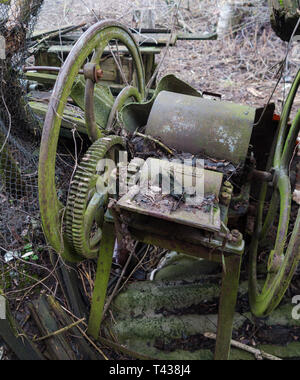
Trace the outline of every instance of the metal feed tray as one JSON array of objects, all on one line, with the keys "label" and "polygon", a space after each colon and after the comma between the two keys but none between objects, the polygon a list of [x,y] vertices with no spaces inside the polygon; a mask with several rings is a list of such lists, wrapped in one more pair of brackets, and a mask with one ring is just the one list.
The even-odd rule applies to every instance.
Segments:
[{"label": "metal feed tray", "polygon": [[199,167],[194,167],[176,162],[155,159],[149,158],[141,169],[139,183],[131,188],[118,202],[118,206],[122,209],[133,212],[150,216],[193,227],[205,229],[209,231],[220,231],[221,225],[220,211],[218,200],[223,177],[221,173],[205,170]]}]

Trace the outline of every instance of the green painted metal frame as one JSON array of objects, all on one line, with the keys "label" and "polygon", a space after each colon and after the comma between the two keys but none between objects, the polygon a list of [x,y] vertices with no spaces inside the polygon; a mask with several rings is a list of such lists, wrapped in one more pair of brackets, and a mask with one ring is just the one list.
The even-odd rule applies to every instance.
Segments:
[{"label": "green painted metal frame", "polygon": [[132,237],[139,241],[161,247],[169,250],[173,250],[201,258],[211,261],[218,262],[223,264],[223,268],[221,290],[219,301],[219,308],[217,332],[217,336],[214,356],[215,360],[229,360],[230,352],[234,315],[237,298],[241,264],[243,251],[237,254],[222,253],[220,249],[216,250],[196,244],[191,243],[189,244],[184,241],[180,241],[170,234],[170,237],[162,237],[160,233],[162,226],[160,224],[156,234],[145,231],[131,229]]},{"label": "green painted metal frame", "polygon": [[116,236],[115,231],[114,224],[106,221],[103,226],[103,236],[100,245],[100,250],[97,265],[97,269],[92,299],[91,307],[87,332],[95,339],[98,339],[100,331],[101,321],[102,321],[103,311],[107,289],[110,273],[115,243]]},{"label": "green painted metal frame", "polygon": [[[271,170],[274,174],[273,186],[274,190],[266,218],[263,217],[268,186],[267,182],[262,185],[258,208],[256,227],[252,240],[250,250],[249,300],[253,314],[259,317],[267,316],[276,308],[282,299],[289,285],[300,259],[300,208],[294,227],[293,232],[286,248],[290,221],[292,195],[289,175],[290,165],[295,147],[295,142],[300,130],[300,109],[298,112],[290,128],[288,123],[293,103],[300,84],[300,70],[299,70],[287,98],[280,121],[278,134],[274,142],[273,151],[270,155],[267,170]],[[260,243],[264,241],[273,224],[279,207],[279,219],[276,239],[274,248],[269,255],[268,268],[268,274],[262,291],[258,291],[257,276],[257,262],[258,250]]]},{"label": "green painted metal frame", "polygon": [[[119,219],[121,214],[125,216],[126,220],[130,221],[128,227],[132,237],[134,240],[153,245],[170,250],[175,250],[179,252],[212,261],[225,264],[223,268],[221,291],[219,303],[219,312],[216,344],[215,353],[215,360],[228,360],[230,355],[230,349],[235,309],[238,292],[241,262],[243,254],[243,250],[237,253],[231,253],[223,251],[221,246],[217,249],[208,248],[196,242],[197,238],[199,241],[200,230],[155,218],[138,215],[133,212],[115,210],[114,217]],[[105,241],[101,241],[100,256],[98,261],[98,265],[90,315],[88,332],[93,338],[98,339],[103,315],[103,309],[112,257],[114,246],[112,239],[116,237],[110,229],[111,237],[106,237]],[[178,240],[188,234],[191,242],[184,240]],[[120,220],[115,220],[116,225],[120,224]],[[177,233],[179,227],[182,233]]]}]

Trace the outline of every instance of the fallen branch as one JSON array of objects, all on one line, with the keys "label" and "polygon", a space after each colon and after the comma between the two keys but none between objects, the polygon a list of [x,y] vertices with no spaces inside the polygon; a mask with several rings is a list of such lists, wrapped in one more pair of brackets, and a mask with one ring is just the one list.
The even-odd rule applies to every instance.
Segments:
[{"label": "fallen branch", "polygon": [[[80,341],[80,350],[84,352],[83,358],[87,358],[84,360],[99,360],[99,358],[93,354],[90,350],[90,348],[85,341],[86,340],[100,355],[102,357],[106,360],[108,360],[107,356],[103,352],[87,335],[85,331],[81,328],[78,323],[75,328],[70,332],[77,336],[76,329],[80,332],[85,340]],[[58,319],[63,323],[68,323],[69,320],[75,319],[80,323],[80,319],[69,310],[64,307],[60,304],[59,304],[52,296],[48,297],[48,301],[53,311]],[[86,329],[87,325],[83,319],[82,324]]]},{"label": "fallen branch", "polygon": [[77,326],[81,323],[85,321],[85,318],[83,318],[71,324],[70,325],[60,329],[45,336],[37,338],[34,340],[35,342],[42,341],[46,339],[50,338],[54,336],[56,336],[67,331],[72,328]]},{"label": "fallen branch", "polygon": [[[274,360],[278,361],[282,360],[282,359],[267,353],[263,351],[249,346],[241,343],[237,341],[233,340],[231,340],[231,344],[232,346],[248,352],[253,354],[258,360],[262,360],[262,358],[264,358],[270,360]],[[211,339],[216,340],[216,334],[210,333],[205,333],[204,336]]]},{"label": "fallen branch", "polygon": [[105,360],[109,360],[108,358],[98,346],[90,339],[83,329],[81,329],[78,325],[77,327],[86,340],[93,346],[95,350],[99,352],[103,357]]},{"label": "fallen branch", "polygon": [[134,135],[134,136],[138,136],[151,141],[155,143],[161,147],[169,153],[169,154],[174,155],[174,152],[160,141],[156,139],[151,136],[147,135],[145,135],[139,132],[135,132]]}]

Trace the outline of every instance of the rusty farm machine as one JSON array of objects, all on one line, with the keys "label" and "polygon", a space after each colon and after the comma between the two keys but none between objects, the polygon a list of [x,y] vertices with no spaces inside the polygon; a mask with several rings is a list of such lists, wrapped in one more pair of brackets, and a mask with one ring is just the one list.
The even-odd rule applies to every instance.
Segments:
[{"label": "rusty farm machine", "polygon": [[[216,359],[228,359],[241,265],[246,252],[249,271],[249,301],[253,315],[260,317],[268,316],[278,306],[288,287],[299,262],[300,248],[300,214],[298,205],[296,220],[290,221],[295,180],[290,178],[297,138],[300,128],[300,113],[290,120],[292,105],[300,83],[300,72],[296,77],[287,98],[280,118],[274,115],[274,105],[270,104],[260,109],[223,101],[216,94],[202,93],[170,74],[158,83],[146,86],[155,71],[155,54],[159,53],[162,45],[175,43],[177,36],[165,31],[149,31],[141,35],[114,21],[103,21],[95,24],[80,35],[75,30],[64,31],[63,43],[58,43],[58,34],[53,33],[53,43],[48,37],[46,47],[35,52],[35,66],[25,68],[32,92],[30,106],[35,113],[44,118],[39,161],[39,201],[44,233],[48,242],[65,262],[76,263],[86,259],[97,259],[97,271],[90,312],[88,333],[96,339],[99,335],[111,265],[114,251],[129,253],[132,248],[132,242],[137,241],[220,263],[223,268],[215,355]],[[84,153],[79,158],[64,195],[56,174],[60,136],[75,136],[84,138]],[[264,282],[258,281],[258,258],[264,252],[266,265]],[[168,177],[169,192],[163,194],[163,185]],[[255,226],[250,230],[247,222],[250,217],[255,220]],[[141,38],[146,41],[140,48],[138,43]]]}]

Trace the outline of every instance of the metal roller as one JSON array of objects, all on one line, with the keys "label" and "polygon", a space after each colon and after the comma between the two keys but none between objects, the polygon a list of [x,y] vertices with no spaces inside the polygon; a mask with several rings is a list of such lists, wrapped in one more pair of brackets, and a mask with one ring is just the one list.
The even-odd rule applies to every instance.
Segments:
[{"label": "metal roller", "polygon": [[183,152],[188,152],[194,154],[203,154],[207,156],[222,160],[227,160],[237,165],[245,160],[249,146],[255,117],[256,110],[252,107],[221,101],[217,101],[165,91],[163,91],[157,96],[148,119],[146,130],[147,134],[160,139],[164,143],[170,147]]}]

